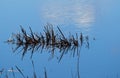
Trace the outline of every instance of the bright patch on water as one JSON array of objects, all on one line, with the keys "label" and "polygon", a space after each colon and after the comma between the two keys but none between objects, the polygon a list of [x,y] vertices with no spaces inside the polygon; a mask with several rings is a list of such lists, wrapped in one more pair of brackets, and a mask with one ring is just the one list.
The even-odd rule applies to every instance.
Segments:
[{"label": "bright patch on water", "polygon": [[60,1],[62,2],[56,1],[55,0],[52,4],[52,0],[51,2],[47,2],[42,6],[40,10],[42,18],[47,22],[49,22],[55,25],[63,25],[67,26],[70,25],[68,26],[72,25],[77,26],[79,28],[89,28],[95,21],[95,10],[94,6],[95,7],[92,3],[92,1],[82,0],[74,0],[76,1],[70,0],[66,0],[64,1]]}]

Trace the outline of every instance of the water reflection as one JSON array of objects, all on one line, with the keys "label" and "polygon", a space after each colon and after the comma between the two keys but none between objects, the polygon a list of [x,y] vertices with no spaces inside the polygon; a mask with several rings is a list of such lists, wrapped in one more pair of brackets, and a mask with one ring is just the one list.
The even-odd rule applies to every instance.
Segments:
[{"label": "water reflection", "polygon": [[[55,32],[54,28],[53,30],[53,25],[51,24],[47,24],[44,28],[44,32],[42,35],[41,33],[39,34],[33,32],[30,26],[29,30],[30,28],[30,34],[27,33],[25,29],[21,26],[21,33],[17,33],[13,34],[12,33],[13,39],[8,39],[6,42],[9,44],[10,43],[16,46],[14,50],[13,49],[13,53],[19,49],[19,48],[23,48],[20,50],[22,53],[22,61],[25,54],[27,54],[30,50],[31,54],[31,59],[36,50],[37,51],[41,50],[41,54],[43,51],[45,52],[44,48],[45,49],[49,50],[53,58],[56,53],[55,54],[55,50],[57,52],[58,50],[59,54],[59,57],[58,62],[60,62],[64,55],[70,53],[73,57],[77,57],[77,78],[80,78],[79,63],[81,48],[82,48],[84,44],[86,48],[89,48],[89,38],[88,36],[84,36],[82,33],[78,35],[77,32],[75,35],[77,36],[71,35],[70,34],[69,38],[67,38],[59,27],[57,25],[57,28],[59,32]],[[33,61],[32,61],[34,77],[34,78],[38,77],[36,75]],[[23,77],[24,78],[26,78],[22,72],[21,69],[20,69],[16,66],[17,69]],[[15,72],[15,71],[12,67],[12,70],[9,70],[9,72]],[[45,73],[45,78],[47,78],[46,72]],[[46,71],[46,69],[44,70]]]},{"label": "water reflection", "polygon": [[52,55],[53,58],[54,54],[54,53],[56,50],[57,49],[59,50],[60,54],[59,63],[61,59],[62,59],[63,55],[68,53],[68,51],[74,51],[70,53],[72,54],[70,55],[73,55],[73,58],[77,53],[77,56],[79,56],[80,50],[84,43],[86,47],[89,48],[89,38],[88,36],[84,36],[82,33],[78,35],[76,32],[76,36],[72,35],[71,36],[70,34],[68,39],[63,33],[61,29],[57,26],[57,28],[59,32],[55,32],[54,28],[53,30],[53,25],[51,24],[47,24],[44,28],[44,34],[40,34],[42,33],[38,34],[33,32],[30,26],[30,34],[27,33],[25,29],[21,26],[21,33],[18,33],[12,34],[13,38],[11,39],[9,39],[5,42],[9,44],[10,43],[16,46],[14,50],[13,49],[13,53],[19,49],[19,48],[23,48],[21,49],[22,53],[22,60],[26,53],[28,53],[30,50],[31,52],[31,59],[35,51],[37,51],[41,50],[41,54],[45,48],[46,49],[49,50]]},{"label": "water reflection", "polygon": [[47,22],[49,22],[53,24],[58,24],[56,25],[61,24],[66,26],[69,25],[73,25],[73,23],[75,27],[76,26],[79,28],[90,28],[90,27],[93,23],[94,21],[95,23],[95,9],[93,4],[92,6],[92,1],[82,0],[79,1],[79,0],[72,1],[74,0],[68,1],[66,0],[67,3],[60,2],[58,1],[54,1],[53,3],[49,2],[50,3],[45,3],[40,10],[42,18]]},{"label": "water reflection", "polygon": [[[15,64],[20,66],[24,69],[29,70],[30,66],[28,61],[25,59],[22,63],[19,59],[19,54],[17,58],[16,55],[12,55],[11,50],[2,41],[6,40],[10,35],[11,32],[15,32],[19,29],[18,25],[23,25],[25,29],[28,29],[28,26],[34,26],[32,27],[35,32],[39,32],[41,29],[40,24],[42,24],[39,19],[41,17],[43,21],[52,23],[57,24],[65,24],[66,28],[60,27],[60,28],[69,30],[65,32],[73,31],[74,33],[76,29],[75,30],[71,29],[74,27],[72,26],[77,27],[86,29],[86,28],[90,29],[95,21],[95,8],[93,4],[92,6],[92,2],[85,0],[56,0],[38,0],[42,2],[37,2],[37,0],[36,0],[32,2],[26,0],[26,2],[21,1],[17,2],[14,0],[15,2],[8,3],[6,0],[2,0],[0,7],[2,11],[1,18],[1,28],[0,34],[4,34],[1,38],[1,55],[0,53],[1,59],[0,57],[1,62],[0,67],[7,68],[11,67]],[[102,14],[101,15],[97,15],[98,19],[99,19],[95,25],[96,25],[95,30],[91,32],[95,32],[91,35],[93,36],[95,35],[94,41],[96,39],[95,43],[91,43],[89,52],[86,52],[86,50],[82,50],[81,55],[80,66],[80,70],[81,78],[105,78],[106,75],[108,75],[108,78],[113,78],[113,76],[117,74],[114,73],[120,73],[120,63],[118,59],[120,59],[119,54],[120,56],[119,39],[120,39],[119,32],[120,27],[119,29],[120,22],[118,22],[120,12],[118,7],[119,7],[118,3],[120,3],[118,0],[100,0],[102,1],[97,1],[98,5],[96,4],[100,9],[97,9],[97,12]],[[70,69],[74,70],[72,72],[76,71],[74,67],[74,65],[70,66],[70,64],[75,64],[73,63],[74,59],[67,59],[70,57],[65,57],[65,61],[63,58],[62,65],[60,63],[59,65],[55,63],[57,61],[53,61],[46,64],[46,59],[45,55],[41,55],[36,57],[37,53],[34,58],[36,62],[36,68],[41,70],[43,66],[47,66],[48,74],[50,73],[49,78],[58,78],[56,76],[60,76],[59,78],[67,78],[68,76],[68,72],[64,70],[67,70],[71,68],[69,67],[73,67]],[[35,7],[37,7],[35,3],[33,2],[39,3],[43,4],[44,5],[39,5],[39,11],[40,17],[36,14]],[[56,77],[52,74],[51,69],[54,70]],[[11,38],[7,41],[11,43]],[[113,3],[112,4],[111,6],[109,2]],[[117,43],[118,45],[114,44],[114,46],[113,43]],[[68,61],[73,61],[69,63]],[[66,77],[65,73],[67,73]],[[35,59],[37,58],[40,60]],[[89,17],[88,18],[88,19],[85,18]],[[58,25],[53,25],[56,26]],[[37,62],[39,61],[40,63]],[[2,72],[1,70],[0,73]],[[58,74],[60,73],[61,75]]]}]

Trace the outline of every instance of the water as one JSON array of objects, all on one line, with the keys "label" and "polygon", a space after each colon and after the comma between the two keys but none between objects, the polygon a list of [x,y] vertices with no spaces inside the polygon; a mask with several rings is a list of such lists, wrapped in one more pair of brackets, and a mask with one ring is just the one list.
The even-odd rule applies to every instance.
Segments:
[{"label": "water", "polygon": [[[12,53],[12,49],[13,45],[9,45],[4,43],[4,41],[8,39],[11,35],[12,33],[16,33],[20,32],[20,28],[19,25],[22,25],[29,33],[29,27],[30,25],[34,32],[43,32],[43,26],[47,23],[52,23],[55,29],[57,28],[54,26],[59,26],[66,36],[70,32],[74,35],[77,31],[78,35],[82,31],[84,35],[89,35],[90,41],[90,49],[82,48],[81,52],[80,63],[80,77],[83,78],[119,78],[120,72],[120,65],[119,61],[120,57],[120,46],[119,48],[120,43],[120,39],[119,35],[120,31],[119,29],[120,21],[119,23],[120,17],[120,8],[119,10],[120,4],[119,6],[120,1],[116,0],[112,1],[113,0],[103,0],[99,1],[91,0],[90,1],[86,0],[62,0],[58,1],[54,0],[45,0],[47,1],[42,0],[28,1],[29,0],[23,1],[24,0],[19,1],[11,0],[12,1],[6,0],[1,0],[0,3],[0,11],[1,9],[0,18],[0,30],[1,28],[0,35],[1,33],[0,42],[0,69],[5,68],[6,71],[10,73],[8,70],[12,67],[16,68],[15,67],[15,65],[19,66],[23,70],[26,75],[30,75],[31,71],[33,71],[33,70],[30,58],[29,60],[30,54],[30,53],[26,54],[24,59],[25,60],[21,61],[21,54],[19,53]],[[70,54],[66,54],[59,64],[56,58],[55,58],[49,61],[48,60],[50,56],[51,55],[46,52],[41,54],[36,52],[33,56],[33,61],[34,59],[35,65],[36,73],[42,77],[44,77],[44,67],[46,67],[48,76],[48,78],[72,78],[71,73],[72,72],[74,76],[76,73],[76,59],[78,58],[74,58],[70,57]],[[21,74],[20,76],[17,72],[15,73],[19,75],[18,77],[21,78]]]}]

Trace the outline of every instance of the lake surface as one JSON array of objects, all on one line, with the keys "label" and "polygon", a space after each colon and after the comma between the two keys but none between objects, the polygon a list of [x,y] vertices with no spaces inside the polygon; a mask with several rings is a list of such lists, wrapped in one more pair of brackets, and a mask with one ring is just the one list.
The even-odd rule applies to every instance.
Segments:
[{"label": "lake surface", "polygon": [[[29,34],[29,26],[31,27],[34,32],[44,32],[44,27],[47,23],[51,23],[56,31],[58,25],[67,37],[69,33],[74,34],[83,32],[84,35],[88,35],[90,40],[90,48],[88,49],[84,47],[83,46],[81,51],[80,58],[80,77],[83,78],[119,78],[120,76],[120,60],[119,62],[120,56],[120,25],[120,8],[119,10],[120,4],[119,6],[120,1],[118,0],[102,0],[98,1],[94,0],[36,0],[32,1],[26,0],[27,1],[22,0],[18,1],[14,0],[0,0],[0,35],[1,33],[0,42],[0,69],[5,68],[5,69],[9,74],[11,77],[11,72],[7,71],[12,67],[16,68],[15,67],[15,65],[19,66],[23,71],[25,75],[27,75],[32,76],[32,72],[33,70],[30,57],[30,53],[26,54],[23,61],[21,61],[21,55],[19,51],[13,54],[12,47],[16,47],[13,45],[9,45],[3,42],[5,41],[11,37],[12,33],[19,33],[20,31],[20,25],[22,25]],[[54,59],[48,60],[50,56],[50,52],[49,54],[46,49],[42,54],[38,52],[36,52],[33,56],[32,60],[34,61],[35,65],[35,69],[38,76],[41,76],[41,78],[44,78],[44,67],[46,68],[47,72],[48,78],[72,78],[72,73],[74,77],[75,75],[76,77],[76,68],[77,58],[75,57],[70,57],[70,54],[66,54],[63,58],[59,64],[58,61],[55,57]],[[21,78],[21,74],[20,76],[17,71],[16,73],[15,71],[16,75],[18,74],[18,78]]]}]

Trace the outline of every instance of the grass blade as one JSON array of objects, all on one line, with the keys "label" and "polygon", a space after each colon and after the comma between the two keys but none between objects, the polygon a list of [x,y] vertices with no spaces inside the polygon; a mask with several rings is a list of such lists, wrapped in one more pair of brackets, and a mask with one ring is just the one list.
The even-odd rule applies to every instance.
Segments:
[{"label": "grass blade", "polygon": [[44,77],[47,78],[47,75],[46,68],[44,68]]},{"label": "grass blade", "polygon": [[13,67],[10,69],[12,70],[13,78],[15,78],[15,75]]},{"label": "grass blade", "polygon": [[33,75],[34,77],[32,78],[37,78],[37,76],[35,70],[34,63],[32,59],[32,63],[33,71]]},{"label": "grass blade", "polygon": [[64,35],[58,26],[57,27],[59,31],[63,37],[63,39],[66,39]]},{"label": "grass blade", "polygon": [[21,68],[19,68],[16,66],[15,66],[19,72],[23,77],[24,78],[25,78],[25,77],[23,73],[20,69]]}]

